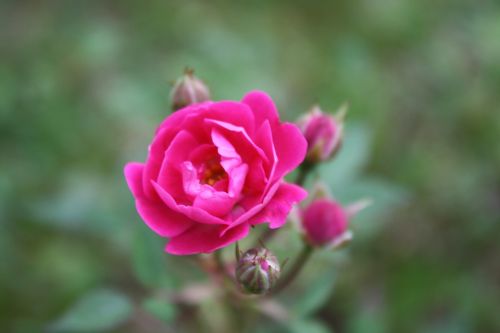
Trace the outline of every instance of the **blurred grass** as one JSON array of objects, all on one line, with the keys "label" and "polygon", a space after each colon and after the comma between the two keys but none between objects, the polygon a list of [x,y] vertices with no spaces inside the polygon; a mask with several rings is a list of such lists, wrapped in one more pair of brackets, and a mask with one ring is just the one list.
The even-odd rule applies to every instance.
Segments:
[{"label": "blurred grass", "polygon": [[[499,144],[500,122],[500,3],[492,0],[426,0],[296,1],[213,2],[193,1],[112,2],[98,1],[1,1],[0,7],[0,190],[0,327],[7,332],[39,331],[88,291],[105,286],[123,290],[137,301],[146,293],[133,270],[132,252],[138,219],[122,175],[122,166],[128,160],[143,160],[154,126],[169,113],[168,83],[176,78],[185,66],[191,66],[211,86],[215,99],[239,99],[248,89],[264,89],[272,95],[285,119],[293,120],[315,102],[332,111],[346,100],[351,104],[347,122],[364,124],[372,141],[357,181],[331,190],[345,201],[366,191],[382,198],[405,197],[405,203],[377,216],[377,227],[372,235],[364,235],[362,224],[372,223],[369,211],[355,225],[360,234],[342,258],[336,286],[328,303],[315,311],[314,317],[339,332],[406,332],[500,332],[500,241],[500,153]],[[134,318],[122,326],[120,332],[137,332],[141,327]]]}]

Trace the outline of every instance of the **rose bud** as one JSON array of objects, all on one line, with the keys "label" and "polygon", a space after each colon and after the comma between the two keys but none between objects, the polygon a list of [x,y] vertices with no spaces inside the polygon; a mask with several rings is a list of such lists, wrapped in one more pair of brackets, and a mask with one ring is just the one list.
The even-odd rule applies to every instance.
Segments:
[{"label": "rose bud", "polygon": [[199,79],[193,74],[193,70],[187,69],[182,77],[177,80],[171,92],[172,110],[175,111],[189,105],[210,100],[210,93],[208,87]]},{"label": "rose bud", "polygon": [[303,119],[302,118],[299,122],[301,129],[308,143],[308,147],[306,161],[313,164],[331,159],[341,146],[343,131],[343,119],[347,109],[345,105],[341,107],[336,116],[333,116],[322,112],[319,106],[314,106]]},{"label": "rose bud", "polygon": [[241,287],[248,293],[257,294],[264,294],[273,288],[280,275],[280,265],[278,260],[267,248],[252,248],[244,253],[240,258],[237,264],[236,271],[236,278]]},{"label": "rose bud", "polygon": [[348,206],[344,207],[334,200],[327,198],[320,198],[312,201],[301,213],[301,222],[306,241],[311,245],[315,247],[326,247],[335,248],[339,247],[352,239],[352,234],[348,229],[349,219],[358,212],[366,207],[371,203],[367,200],[363,200]]}]

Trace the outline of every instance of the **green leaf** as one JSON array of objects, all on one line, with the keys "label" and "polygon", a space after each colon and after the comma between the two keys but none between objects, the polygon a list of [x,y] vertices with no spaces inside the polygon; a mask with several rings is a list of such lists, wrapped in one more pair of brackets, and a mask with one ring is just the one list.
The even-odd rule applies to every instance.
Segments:
[{"label": "green leaf", "polygon": [[123,323],[129,316],[132,312],[133,307],[127,297],[113,290],[102,289],[90,292],[78,301],[59,319],[49,326],[49,330],[55,332],[79,332],[102,331],[111,329]]},{"label": "green leaf", "polygon": [[176,309],[174,305],[165,300],[161,300],[154,298],[148,298],[142,303],[142,307],[149,313],[159,319],[165,322],[171,322],[175,318],[176,314]]},{"label": "green leaf", "polygon": [[78,171],[73,171],[64,175],[53,192],[43,196],[28,205],[28,212],[36,222],[66,231],[81,232],[102,235],[112,235],[111,240],[117,241],[126,229],[122,228],[126,217],[119,212],[113,207],[114,203],[112,198],[116,195],[116,184],[87,173]]},{"label": "green leaf", "polygon": [[356,125],[354,126],[347,126],[345,133],[345,138],[342,146],[338,154],[330,161],[323,164],[318,167],[319,178],[333,189],[340,188],[358,176],[368,161],[370,150],[370,134],[366,126]]},{"label": "green leaf", "polygon": [[347,322],[347,331],[351,333],[364,333],[368,332],[373,333],[381,333],[389,331],[385,322],[383,314],[379,311],[375,311],[368,309],[360,308]]},{"label": "green leaf", "polygon": [[132,254],[134,272],[141,283],[149,287],[170,287],[174,285],[173,277],[167,273],[167,259],[164,250],[164,241],[156,235],[144,225],[138,223],[134,235]]},{"label": "green leaf", "polygon": [[452,317],[450,318],[444,318],[440,319],[438,323],[434,323],[431,327],[421,330],[425,333],[470,333],[475,331],[473,327],[470,322],[468,322],[467,318]]},{"label": "green leaf", "polygon": [[379,230],[382,228],[387,220],[386,218],[393,210],[407,202],[411,194],[404,188],[381,179],[371,178],[363,178],[358,181],[354,182],[347,188],[343,189],[338,195],[334,191],[334,195],[343,203],[348,204],[363,198],[367,198],[372,200],[372,204],[368,207],[360,212],[353,218],[353,222],[350,228],[355,232],[355,237],[371,237],[377,235]]},{"label": "green leaf", "polygon": [[304,317],[311,314],[325,304],[334,288],[335,272],[333,268],[332,268],[313,281],[311,281],[309,286],[305,289],[297,300],[293,309],[293,313],[298,317]]},{"label": "green leaf", "polygon": [[333,333],[333,331],[320,322],[319,321],[307,320],[295,320],[290,322],[288,326],[289,330],[290,333],[305,333],[303,332],[312,333]]}]

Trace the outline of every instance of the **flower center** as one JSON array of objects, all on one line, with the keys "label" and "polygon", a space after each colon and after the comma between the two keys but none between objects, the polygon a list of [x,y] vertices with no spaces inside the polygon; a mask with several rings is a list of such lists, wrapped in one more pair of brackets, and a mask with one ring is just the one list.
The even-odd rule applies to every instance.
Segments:
[{"label": "flower center", "polygon": [[227,178],[227,174],[220,164],[218,160],[214,159],[213,159],[208,162],[207,162],[203,171],[201,175],[201,179],[200,179],[202,184],[207,184],[211,186],[212,186],[219,181],[224,179]]}]

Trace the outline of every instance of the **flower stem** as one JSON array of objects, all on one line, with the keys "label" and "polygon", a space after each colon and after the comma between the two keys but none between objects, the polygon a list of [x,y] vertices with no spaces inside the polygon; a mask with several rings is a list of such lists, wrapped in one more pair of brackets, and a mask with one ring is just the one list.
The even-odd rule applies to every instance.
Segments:
[{"label": "flower stem", "polygon": [[313,251],[313,247],[305,243],[296,260],[293,265],[288,271],[286,275],[281,279],[278,282],[275,288],[271,291],[270,295],[275,295],[282,291],[285,288],[298,276],[300,272],[303,268],[310,257]]},{"label": "flower stem", "polygon": [[227,285],[225,286],[229,286],[234,282],[233,278],[229,272],[227,271],[226,266],[222,258],[222,249],[214,252],[213,256],[216,264],[216,268],[219,275],[223,278],[223,283]]},{"label": "flower stem", "polygon": [[229,332],[241,331],[242,327],[242,321],[237,319],[241,312],[240,310],[241,306],[238,301],[238,293],[235,287],[235,282],[233,278],[226,268],[226,266],[222,257],[222,249],[213,252],[213,256],[216,266],[217,274],[219,275],[222,287],[224,288],[223,299],[222,297],[223,305],[226,310],[228,328],[227,328]]},{"label": "flower stem", "polygon": [[297,177],[294,183],[302,187],[309,173],[313,168],[313,165],[309,163],[305,162],[299,167]]}]

